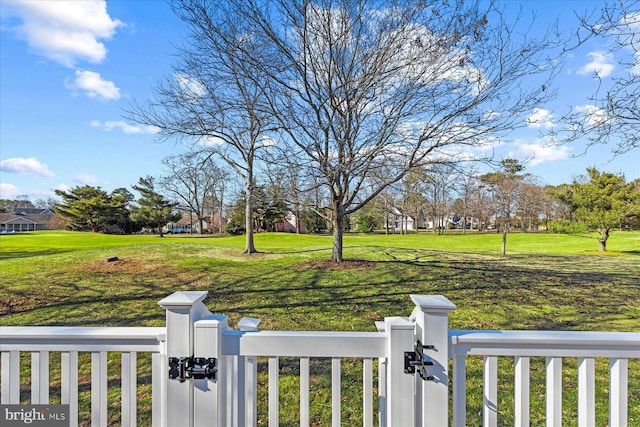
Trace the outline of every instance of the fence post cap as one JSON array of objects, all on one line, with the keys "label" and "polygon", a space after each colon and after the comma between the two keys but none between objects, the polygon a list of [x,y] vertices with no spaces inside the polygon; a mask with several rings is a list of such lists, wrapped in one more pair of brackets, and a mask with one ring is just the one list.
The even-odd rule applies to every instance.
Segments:
[{"label": "fence post cap", "polygon": [[416,307],[419,307],[422,312],[427,313],[449,313],[456,309],[456,305],[449,300],[445,297],[441,295],[418,295],[412,294],[410,296]]},{"label": "fence post cap", "polygon": [[390,332],[392,330],[399,330],[403,329],[408,330],[413,330],[415,326],[407,317],[400,317],[394,316],[392,317],[385,317],[384,323],[386,332]]},{"label": "fence post cap", "polygon": [[158,302],[158,305],[163,308],[168,310],[175,309],[186,309],[192,307],[199,302],[203,301],[208,296],[208,291],[183,291],[179,292],[176,292],[166,297]]},{"label": "fence post cap", "polygon": [[256,331],[258,330],[258,326],[261,322],[261,319],[249,317],[243,317],[237,324],[240,329],[240,330],[247,331]]}]

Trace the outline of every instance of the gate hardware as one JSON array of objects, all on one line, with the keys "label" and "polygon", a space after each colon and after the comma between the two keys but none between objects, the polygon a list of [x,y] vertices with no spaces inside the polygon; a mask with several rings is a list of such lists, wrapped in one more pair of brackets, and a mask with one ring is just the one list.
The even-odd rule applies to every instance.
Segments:
[{"label": "gate hardware", "polygon": [[427,374],[426,366],[433,366],[434,364],[433,360],[428,356],[424,355],[424,349],[433,349],[436,347],[432,345],[423,346],[421,342],[417,339],[415,346],[414,351],[410,352],[404,352],[404,372],[408,374],[415,374],[417,366],[418,370],[418,373],[423,380],[430,381],[434,380],[433,376]]},{"label": "gate hardware", "polygon": [[168,359],[169,367],[169,379],[176,379],[184,383],[186,379],[206,379],[216,380],[217,366],[217,358],[197,358],[193,357],[171,357]]}]

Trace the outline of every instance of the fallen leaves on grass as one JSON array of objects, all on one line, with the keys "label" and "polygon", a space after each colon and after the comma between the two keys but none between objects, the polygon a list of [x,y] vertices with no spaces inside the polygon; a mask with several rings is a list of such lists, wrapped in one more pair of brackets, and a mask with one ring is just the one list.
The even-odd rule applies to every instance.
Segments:
[{"label": "fallen leaves on grass", "polygon": [[120,273],[124,272],[135,273],[145,273],[157,271],[164,268],[164,266],[159,266],[157,262],[149,263],[127,258],[109,262],[104,259],[96,259],[85,262],[76,267],[81,271],[97,273]]},{"label": "fallen leaves on grass", "polygon": [[340,263],[328,260],[313,260],[301,262],[300,261],[299,266],[304,269],[314,269],[319,268],[333,270],[351,270],[355,269],[360,270],[368,270],[376,267],[377,263],[375,261],[352,259],[350,260],[344,260]]}]

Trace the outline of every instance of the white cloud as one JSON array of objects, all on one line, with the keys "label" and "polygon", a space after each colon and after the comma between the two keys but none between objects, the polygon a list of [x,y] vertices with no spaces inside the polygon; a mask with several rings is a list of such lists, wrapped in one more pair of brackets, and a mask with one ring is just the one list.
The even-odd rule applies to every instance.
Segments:
[{"label": "white cloud", "polygon": [[534,128],[551,128],[554,126],[553,119],[553,114],[548,110],[541,108],[534,108],[533,112],[526,120],[528,126]]},{"label": "white cloud", "polygon": [[63,183],[62,183],[58,185],[53,189],[55,190],[59,190],[64,192],[68,192],[71,188],[65,184]]},{"label": "white cloud", "polygon": [[107,101],[120,99],[120,89],[112,82],[107,80],[103,80],[100,74],[95,72],[84,70],[76,70],[75,75],[75,80],[72,81],[68,79],[65,82],[65,87],[71,90],[84,92],[86,96],[104,101]]},{"label": "white cloud", "polygon": [[39,161],[34,157],[29,158],[12,158],[0,161],[0,170],[6,172],[24,175],[33,174],[49,178],[50,178],[56,175],[49,170],[47,165]]},{"label": "white cloud", "polygon": [[17,17],[21,20],[21,24],[10,28],[24,39],[32,50],[45,57],[71,68],[75,66],[76,61],[87,61],[91,63],[100,63],[106,58],[107,50],[101,40],[109,40],[115,33],[117,28],[124,25],[120,20],[110,18],[105,0],[84,1],[23,1],[3,0],[3,7],[7,7],[7,14]]},{"label": "white cloud", "polygon": [[123,133],[128,134],[156,134],[160,132],[160,129],[154,126],[142,126],[132,125],[127,123],[123,121],[108,121],[102,122],[94,120],[89,123],[93,127],[99,128],[110,132],[116,129],[120,129]]},{"label": "white cloud", "polygon": [[73,179],[77,182],[84,185],[94,185],[98,183],[98,179],[95,177],[89,174],[85,173],[78,173],[74,175]]},{"label": "white cloud", "polygon": [[197,141],[198,144],[205,147],[216,147],[221,146],[225,144],[224,140],[218,137],[214,136],[203,136],[205,137],[200,137]]},{"label": "white cloud", "polygon": [[14,199],[18,196],[20,195],[19,189],[14,185],[6,183],[0,183],[0,199]]},{"label": "white cloud", "polygon": [[566,159],[569,157],[570,151],[569,147],[565,146],[560,146],[551,144],[547,144],[541,141],[538,141],[534,143],[516,142],[516,149],[508,155],[510,157],[522,160],[528,162],[529,165],[533,166],[544,163]]},{"label": "white cloud", "polygon": [[582,114],[589,125],[594,126],[600,126],[605,124],[609,120],[609,116],[607,115],[606,111],[594,105],[583,105],[581,106],[576,106],[576,111]]},{"label": "white cloud", "polygon": [[179,73],[174,76],[181,92],[181,96],[185,101],[192,102],[196,102],[203,97],[206,91],[205,85],[200,82],[195,78],[184,74]]},{"label": "white cloud", "polygon": [[592,58],[592,61],[588,63],[578,70],[576,74],[585,75],[590,75],[597,74],[601,78],[609,77],[615,68],[614,59],[612,54],[604,52],[591,52],[587,55]]},{"label": "white cloud", "polygon": [[257,145],[260,148],[265,148],[272,147],[277,145],[277,143],[274,139],[269,136],[263,135]]}]

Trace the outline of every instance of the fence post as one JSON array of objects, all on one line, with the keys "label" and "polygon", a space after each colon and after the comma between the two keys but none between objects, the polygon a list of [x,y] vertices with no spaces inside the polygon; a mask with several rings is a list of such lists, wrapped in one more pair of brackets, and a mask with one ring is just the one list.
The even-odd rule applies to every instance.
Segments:
[{"label": "fence post", "polygon": [[222,355],[222,336],[228,325],[227,316],[210,314],[194,323],[195,332],[194,357],[217,359],[216,365],[217,369],[216,379],[192,379],[194,386],[193,395],[194,401],[194,427],[222,427],[233,426],[234,414],[232,410],[232,403],[227,395],[228,385],[228,372],[231,367],[228,358]]},{"label": "fence post", "polygon": [[[187,291],[174,293],[158,302],[159,306],[166,310],[166,320],[167,338],[166,345],[167,357],[188,357],[193,356],[194,348],[194,322],[210,314],[202,302],[209,292],[203,291]],[[181,382],[177,380],[168,380],[163,405],[166,411],[167,427],[193,427],[193,381]],[[168,375],[168,366],[164,366],[165,375]]]},{"label": "fence post", "polygon": [[415,305],[411,318],[416,327],[416,337],[425,346],[424,355],[429,357],[433,361],[433,365],[427,367],[427,373],[433,378],[429,380],[420,380],[419,389],[415,393],[421,397],[421,403],[417,409],[421,427],[437,427],[449,425],[448,414],[448,388],[449,384],[448,361],[448,348],[449,344],[448,331],[448,316],[457,306],[442,295],[410,295]]},{"label": "fence post", "polygon": [[414,403],[415,383],[414,375],[405,373],[404,366],[404,352],[413,351],[413,343],[414,325],[405,318],[397,317],[386,317],[385,322],[385,328],[388,338],[388,362],[386,370],[387,377],[386,386],[386,410],[387,426],[393,427],[398,426],[414,426],[416,421],[416,408]]}]

